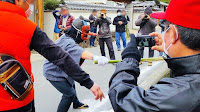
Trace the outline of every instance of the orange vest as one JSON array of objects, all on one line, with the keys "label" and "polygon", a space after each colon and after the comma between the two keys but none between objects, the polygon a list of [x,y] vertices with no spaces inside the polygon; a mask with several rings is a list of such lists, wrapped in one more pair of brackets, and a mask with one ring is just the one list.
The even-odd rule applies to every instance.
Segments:
[{"label": "orange vest", "polygon": [[[25,11],[21,8],[13,4],[6,2],[1,2],[0,0],[0,53],[8,54],[11,55],[17,59],[24,67],[29,74],[32,75],[30,57],[31,53],[29,48],[33,34],[37,25],[26,18]],[[7,93],[1,85],[0,86],[0,111],[12,110],[15,109],[20,108],[27,105],[28,104],[34,99],[34,89],[30,92],[27,98],[22,101],[19,101],[11,99],[11,95]]]}]

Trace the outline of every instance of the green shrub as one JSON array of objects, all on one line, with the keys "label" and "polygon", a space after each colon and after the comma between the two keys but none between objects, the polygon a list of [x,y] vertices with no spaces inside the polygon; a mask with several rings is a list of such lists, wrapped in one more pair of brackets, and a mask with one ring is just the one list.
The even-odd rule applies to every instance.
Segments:
[{"label": "green shrub", "polygon": [[44,9],[47,10],[55,10],[58,6],[59,8],[59,1],[55,0],[45,0],[44,3]]}]

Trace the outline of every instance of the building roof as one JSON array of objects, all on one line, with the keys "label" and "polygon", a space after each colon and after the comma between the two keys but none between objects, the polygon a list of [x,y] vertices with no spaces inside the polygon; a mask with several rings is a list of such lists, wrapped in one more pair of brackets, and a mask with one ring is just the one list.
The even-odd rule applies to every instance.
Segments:
[{"label": "building roof", "polygon": [[155,1],[135,1],[131,3],[134,5],[132,6],[137,7],[144,7],[145,5],[145,7],[149,6],[153,7],[151,6],[156,6],[156,5]]},{"label": "building roof", "polygon": [[103,4],[94,4],[83,2],[79,2],[69,1],[65,1],[66,5],[71,9],[76,10],[94,10],[92,9],[100,10],[104,8],[105,9],[109,11],[117,11],[119,9],[125,9],[125,6],[115,6]]}]

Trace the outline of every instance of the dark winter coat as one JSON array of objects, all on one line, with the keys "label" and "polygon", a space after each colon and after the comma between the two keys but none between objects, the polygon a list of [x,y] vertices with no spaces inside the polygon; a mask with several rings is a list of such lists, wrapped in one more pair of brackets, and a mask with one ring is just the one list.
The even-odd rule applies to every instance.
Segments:
[{"label": "dark winter coat", "polygon": [[140,70],[138,64],[136,60],[132,58],[126,58],[121,62],[117,64],[116,70],[114,74],[114,78],[110,82],[109,96],[113,107],[116,112],[199,112],[200,110],[200,64],[198,60],[200,60],[200,54],[191,56],[178,58],[169,58],[164,60],[168,63],[168,67],[172,70],[172,78],[164,78],[160,80],[157,84],[153,85],[150,89],[146,91],[142,88],[137,85],[137,78],[140,74]]},{"label": "dark winter coat", "polygon": [[[116,25],[116,32],[122,32],[120,33],[125,32],[126,32],[126,28],[125,27],[128,23],[126,18],[123,16],[118,16],[116,17],[115,17],[113,21],[113,25]],[[121,21],[124,23],[120,25],[118,22]]]}]

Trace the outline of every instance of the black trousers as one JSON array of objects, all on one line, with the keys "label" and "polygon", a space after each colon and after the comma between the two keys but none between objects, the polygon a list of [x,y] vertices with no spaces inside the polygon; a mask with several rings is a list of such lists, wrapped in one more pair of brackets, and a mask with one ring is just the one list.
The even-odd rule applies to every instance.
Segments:
[{"label": "black trousers", "polygon": [[35,112],[35,110],[34,99],[32,102],[25,106],[17,109],[6,111],[0,111],[1,112]]},{"label": "black trousers", "polygon": [[[154,50],[151,49],[151,47],[149,47],[149,57],[154,57]],[[140,47],[139,50],[141,54],[142,59],[144,55],[144,48],[146,47]]]},{"label": "black trousers", "polygon": [[107,46],[109,51],[110,58],[111,60],[115,60],[115,55],[113,47],[112,38],[110,37],[108,38],[99,38],[99,43],[102,56],[106,56],[105,51],[105,42]]}]

